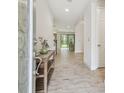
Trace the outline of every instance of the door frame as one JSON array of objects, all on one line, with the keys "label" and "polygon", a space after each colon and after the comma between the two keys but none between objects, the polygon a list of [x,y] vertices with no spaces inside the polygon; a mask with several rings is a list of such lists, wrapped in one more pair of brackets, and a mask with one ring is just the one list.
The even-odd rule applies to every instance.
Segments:
[{"label": "door frame", "polygon": [[28,37],[28,42],[29,40],[28,45],[28,55],[29,55],[28,59],[29,63],[28,61],[29,65],[29,69],[28,72],[29,70],[28,76],[29,74],[29,78],[28,81],[29,79],[29,84],[28,93],[33,93],[33,79],[32,81],[33,75],[33,1],[35,0],[28,0],[27,3],[28,1],[27,5],[28,11],[27,19],[27,23]]}]

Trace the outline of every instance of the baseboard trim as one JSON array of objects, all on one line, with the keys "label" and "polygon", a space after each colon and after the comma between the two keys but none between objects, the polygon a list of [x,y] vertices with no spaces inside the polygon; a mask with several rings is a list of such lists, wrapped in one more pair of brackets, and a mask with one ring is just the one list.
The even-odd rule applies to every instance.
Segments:
[{"label": "baseboard trim", "polygon": [[75,53],[83,53],[83,51],[75,51]]}]

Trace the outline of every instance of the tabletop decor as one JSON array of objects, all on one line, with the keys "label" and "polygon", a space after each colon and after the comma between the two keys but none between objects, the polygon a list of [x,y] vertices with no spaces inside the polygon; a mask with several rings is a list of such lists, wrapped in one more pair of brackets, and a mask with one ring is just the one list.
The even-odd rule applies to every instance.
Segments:
[{"label": "tabletop decor", "polygon": [[40,54],[47,54],[48,52],[49,44],[48,46],[47,40],[46,40],[41,37],[39,37],[42,47],[40,51]]}]

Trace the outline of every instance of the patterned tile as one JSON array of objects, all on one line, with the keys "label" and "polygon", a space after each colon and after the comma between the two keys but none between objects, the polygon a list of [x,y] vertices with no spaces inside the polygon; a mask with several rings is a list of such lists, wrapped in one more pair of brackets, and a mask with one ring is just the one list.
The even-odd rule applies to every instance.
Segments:
[{"label": "patterned tile", "polygon": [[[66,49],[66,51],[62,51],[61,53],[57,55],[56,59],[55,70],[51,79],[50,84],[48,88],[48,93],[105,93],[104,83],[103,81],[103,77],[100,77],[105,75],[99,75],[100,71],[105,69],[103,69],[94,71],[90,71],[85,65],[83,62],[83,54],[76,54],[71,52],[70,54]],[[105,73],[100,73],[103,74]],[[104,72],[103,70],[102,72]]]}]

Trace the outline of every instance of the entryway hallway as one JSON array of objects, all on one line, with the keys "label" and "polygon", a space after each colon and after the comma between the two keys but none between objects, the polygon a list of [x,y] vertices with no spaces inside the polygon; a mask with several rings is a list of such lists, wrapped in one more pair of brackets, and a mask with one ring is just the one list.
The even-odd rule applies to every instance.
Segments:
[{"label": "entryway hallway", "polygon": [[[19,29],[19,65],[18,63],[19,69],[19,93],[41,93],[42,90],[45,93],[104,93],[104,68],[100,69],[98,67],[105,67],[105,0],[36,0],[29,2],[27,2],[31,0],[19,0]],[[55,57],[55,52],[57,53],[56,58]],[[62,48],[68,48],[67,50]],[[60,53],[61,47],[62,51]],[[55,62],[55,67],[53,66]]]},{"label": "entryway hallway", "polygon": [[54,70],[54,72],[51,79],[50,83],[48,87],[48,93],[104,93],[105,89],[104,88],[104,68],[95,70],[96,71],[92,71],[87,68],[83,62],[83,54],[79,53],[69,52],[68,50],[64,49],[56,56],[55,72]]}]

